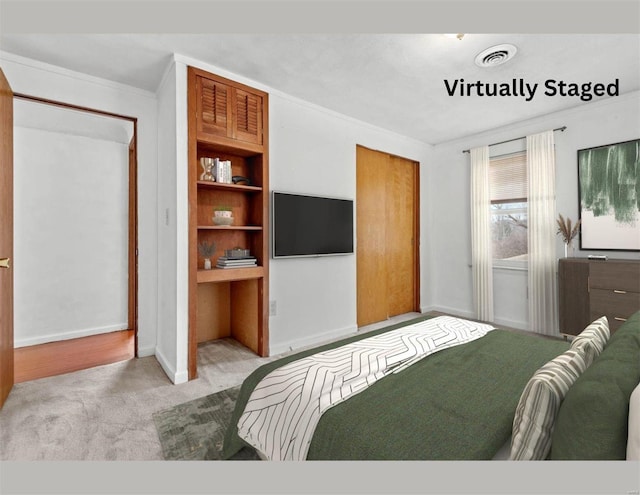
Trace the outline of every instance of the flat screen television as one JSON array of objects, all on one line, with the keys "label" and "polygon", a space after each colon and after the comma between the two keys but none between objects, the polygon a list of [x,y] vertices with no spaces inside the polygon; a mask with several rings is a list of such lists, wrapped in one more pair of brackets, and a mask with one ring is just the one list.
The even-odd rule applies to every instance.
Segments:
[{"label": "flat screen television", "polygon": [[312,256],[323,256],[347,254],[353,254],[353,200],[288,193],[273,191],[272,196],[272,254],[273,258]]}]

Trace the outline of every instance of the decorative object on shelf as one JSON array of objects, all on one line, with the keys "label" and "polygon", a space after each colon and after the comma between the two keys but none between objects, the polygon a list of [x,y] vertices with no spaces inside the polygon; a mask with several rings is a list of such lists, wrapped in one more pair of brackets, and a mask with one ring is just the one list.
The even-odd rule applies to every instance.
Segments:
[{"label": "decorative object on shelf", "polygon": [[569,257],[573,257],[574,248],[572,242],[578,233],[581,220],[578,220],[572,227],[572,220],[568,217],[565,219],[562,214],[559,214],[559,218],[557,220],[558,228],[557,233],[561,235],[563,239],[565,252],[565,258]]},{"label": "decorative object on shelf", "polygon": [[247,257],[251,256],[250,251],[249,249],[245,249],[240,247],[233,247],[235,248],[225,250],[225,256],[228,258],[240,258]]},{"label": "decorative object on shelf", "polygon": [[222,206],[214,208],[213,224],[217,225],[228,226],[233,224],[232,208],[227,206]]},{"label": "decorative object on shelf", "polygon": [[242,184],[250,186],[251,182],[249,178],[242,176],[237,175],[232,177],[232,182],[235,184]]},{"label": "decorative object on shelf", "polygon": [[212,267],[211,259],[216,250],[216,244],[213,242],[209,243],[209,242],[204,241],[198,244],[198,249],[200,253],[204,258],[204,269],[209,271]]},{"label": "decorative object on shelf", "polygon": [[200,157],[200,161],[203,171],[200,176],[200,180],[207,181],[215,181],[215,178],[213,174],[214,158],[206,157]]},{"label": "decorative object on shelf", "polygon": [[214,208],[214,214],[217,216],[222,216],[231,217],[232,215],[232,207],[228,206],[219,206]]},{"label": "decorative object on shelf", "polygon": [[233,217],[213,216],[213,221],[214,225],[221,226],[229,226],[233,224]]},{"label": "decorative object on shelf", "polygon": [[640,139],[578,150],[579,210],[582,225],[580,235],[580,248],[584,250],[605,250],[640,251],[640,237],[638,233],[638,224],[640,220],[640,208],[637,200],[640,194],[638,178],[640,167]]}]

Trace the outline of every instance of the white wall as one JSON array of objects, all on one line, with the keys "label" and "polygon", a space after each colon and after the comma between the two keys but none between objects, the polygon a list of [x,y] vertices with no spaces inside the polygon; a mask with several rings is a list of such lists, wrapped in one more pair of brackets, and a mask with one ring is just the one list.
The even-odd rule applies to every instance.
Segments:
[{"label": "white wall", "polygon": [[[270,186],[272,190],[330,196],[356,200],[356,145],[362,145],[420,162],[421,192],[421,306],[425,309],[430,306],[432,295],[430,280],[430,269],[427,259],[429,227],[425,220],[429,202],[425,192],[429,176],[430,146],[383,130],[273,91],[270,97]],[[275,354],[355,332],[357,328],[356,255],[318,258],[295,258],[270,260],[270,300],[276,302],[277,312],[270,319],[270,351]]]},{"label": "white wall", "polygon": [[[578,199],[577,150],[634,139],[640,135],[640,93],[635,92],[566,111],[551,114],[480,134],[435,146],[431,180],[429,184],[429,221],[431,231],[435,237],[431,261],[435,295],[435,307],[464,316],[474,316],[470,264],[469,155],[461,151],[476,146],[498,142],[567,125],[565,132],[555,132],[556,162],[557,212],[576,221],[579,217]],[[494,269],[494,310],[496,323],[528,329],[527,299],[527,271]],[[611,258],[640,259],[640,253],[615,251],[581,251],[576,248],[575,256],[584,257],[593,254],[605,254]],[[564,256],[563,243],[558,235],[556,246],[558,258]]]},{"label": "white wall", "polygon": [[14,344],[19,347],[128,329],[128,195],[129,145],[125,143],[23,127],[14,127],[14,272],[15,276],[14,297]]},{"label": "white wall", "polygon": [[188,216],[186,118],[186,69],[184,65],[172,61],[166,71],[158,90],[158,260],[158,339],[155,354],[166,373],[174,383],[187,382],[188,348]]},{"label": "white wall", "polygon": [[138,272],[139,276],[138,293],[138,351],[141,356],[154,354],[156,343],[157,305],[157,134],[156,99],[154,94],[123,85],[60,68],[0,51],[0,64],[14,92],[21,93],[137,118],[138,160]]}]

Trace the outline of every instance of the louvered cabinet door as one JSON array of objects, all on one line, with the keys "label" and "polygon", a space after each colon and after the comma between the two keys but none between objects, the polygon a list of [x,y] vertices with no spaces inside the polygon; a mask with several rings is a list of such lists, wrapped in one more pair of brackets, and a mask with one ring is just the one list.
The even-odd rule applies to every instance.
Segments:
[{"label": "louvered cabinet door", "polygon": [[197,77],[196,81],[197,103],[197,133],[198,139],[205,139],[209,136],[214,136],[229,137],[231,133],[231,128],[233,119],[232,115],[233,105],[230,105],[231,93],[231,88],[227,85],[218,81],[202,77]]},{"label": "louvered cabinet door", "polygon": [[242,141],[258,144],[262,144],[262,116],[263,100],[261,96],[235,87],[233,91],[234,108],[235,112],[232,138]]}]

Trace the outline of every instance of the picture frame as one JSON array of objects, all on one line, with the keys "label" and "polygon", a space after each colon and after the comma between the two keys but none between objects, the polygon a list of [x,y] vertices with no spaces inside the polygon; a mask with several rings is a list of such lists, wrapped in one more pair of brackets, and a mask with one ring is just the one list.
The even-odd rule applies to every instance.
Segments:
[{"label": "picture frame", "polygon": [[580,250],[591,250],[640,251],[640,212],[638,201],[640,197],[640,139],[632,140],[577,150],[578,171],[580,234]]}]

